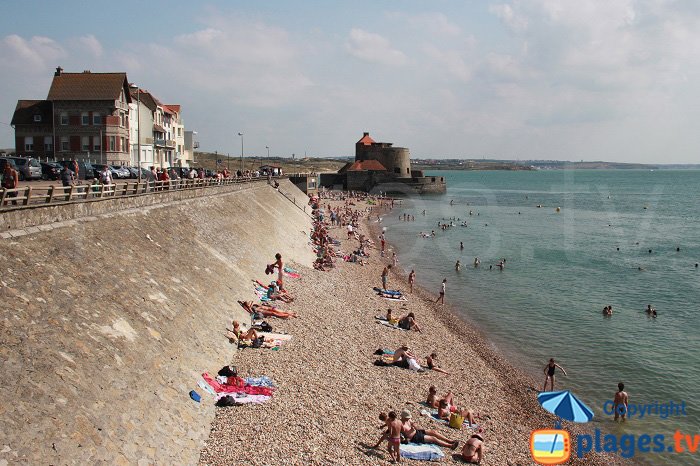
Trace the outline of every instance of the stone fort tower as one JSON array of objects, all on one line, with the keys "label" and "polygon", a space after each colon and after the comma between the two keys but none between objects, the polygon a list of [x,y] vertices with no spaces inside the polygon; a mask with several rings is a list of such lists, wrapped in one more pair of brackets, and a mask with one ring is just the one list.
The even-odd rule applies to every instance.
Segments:
[{"label": "stone fort tower", "polygon": [[368,132],[364,132],[362,137],[356,144],[356,152],[355,161],[375,160],[381,163],[383,167],[387,170],[389,176],[396,178],[411,178],[410,152],[407,148],[397,147],[393,147],[393,143],[376,142],[370,137]]}]

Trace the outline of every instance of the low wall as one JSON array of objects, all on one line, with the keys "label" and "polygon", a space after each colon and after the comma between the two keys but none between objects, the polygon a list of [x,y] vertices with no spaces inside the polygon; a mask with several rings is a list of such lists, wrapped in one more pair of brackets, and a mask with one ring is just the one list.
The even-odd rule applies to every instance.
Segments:
[{"label": "low wall", "polygon": [[162,204],[167,202],[178,201],[212,195],[245,190],[268,183],[264,180],[236,184],[161,191],[150,193],[119,197],[109,197],[70,202],[50,204],[32,204],[0,211],[0,232],[12,229],[19,229],[56,222],[103,214],[128,209]]},{"label": "low wall", "polygon": [[[196,194],[184,192],[161,193],[161,203],[143,207],[147,197],[62,206],[66,211],[52,210],[54,216],[70,219],[87,212],[90,217],[54,228],[0,240],[0,396],[3,401],[0,405],[0,464],[97,464],[196,464],[213,415],[213,405],[195,403],[188,396],[203,371],[215,371],[231,360],[234,350],[223,335],[232,318],[249,320],[235,300],[254,298],[251,279],[265,277],[264,268],[279,251],[285,260],[310,265],[315,258],[308,243],[310,219],[302,210],[265,183],[247,186],[240,192],[220,193],[224,188]],[[307,198],[285,179],[279,187],[292,198]],[[24,211],[32,224],[55,217],[34,210]]]}]

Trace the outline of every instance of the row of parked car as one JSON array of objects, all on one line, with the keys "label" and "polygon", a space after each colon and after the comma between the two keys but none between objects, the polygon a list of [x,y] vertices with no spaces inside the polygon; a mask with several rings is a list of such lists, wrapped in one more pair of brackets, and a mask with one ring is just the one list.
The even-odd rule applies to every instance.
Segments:
[{"label": "row of parked car", "polygon": [[[74,162],[70,160],[64,160],[56,162],[43,162],[31,157],[0,157],[0,175],[4,169],[5,164],[9,164],[17,170],[20,181],[41,179],[46,180],[59,180],[61,172],[64,166],[74,175]],[[108,166],[113,180],[124,179],[139,179],[139,169],[135,167],[116,166],[100,164],[93,164],[87,161],[78,161],[78,177],[81,181],[95,178],[99,179],[102,171]],[[180,178],[187,178],[190,169],[182,167],[173,167],[168,169],[171,179],[173,171]],[[141,167],[141,179],[149,179],[153,177],[151,171]],[[207,169],[206,177],[216,176],[216,172]]]}]

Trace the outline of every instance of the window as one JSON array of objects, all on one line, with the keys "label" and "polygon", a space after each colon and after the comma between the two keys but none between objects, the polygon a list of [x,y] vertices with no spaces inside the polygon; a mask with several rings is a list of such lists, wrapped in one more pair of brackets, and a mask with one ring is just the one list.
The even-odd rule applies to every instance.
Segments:
[{"label": "window", "polygon": [[101,125],[101,115],[98,113],[94,113],[93,116],[93,125]]},{"label": "window", "polygon": [[89,125],[89,114],[86,112],[82,112],[81,115],[81,124],[84,126]]},{"label": "window", "polygon": [[114,136],[110,136],[109,139],[109,150],[112,151],[116,151],[116,137]]},{"label": "window", "polygon": [[36,122],[41,122],[42,120],[42,116],[40,115],[34,115],[33,121]]},{"label": "window", "polygon": [[60,150],[65,152],[69,150],[69,141],[67,136],[62,136],[60,139]]},{"label": "window", "polygon": [[27,151],[33,151],[33,137],[25,137],[24,140],[24,150]]},{"label": "window", "polygon": [[93,150],[97,152],[100,151],[101,151],[101,143],[100,136],[93,136]]},{"label": "window", "polygon": [[61,113],[60,118],[60,124],[65,126],[69,124],[69,119],[67,113]]},{"label": "window", "polygon": [[44,139],[44,150],[47,152],[53,151],[53,140],[52,136],[45,136]]},{"label": "window", "polygon": [[119,115],[120,126],[124,127],[124,114],[120,112]]},{"label": "window", "polygon": [[88,151],[90,150],[89,141],[89,136],[82,136],[81,141],[81,150],[84,151]]},{"label": "window", "polygon": [[182,128],[178,128],[177,135],[178,133],[178,137],[181,137],[182,135]]},{"label": "window", "polygon": [[401,172],[399,167],[395,167],[394,170],[395,173],[400,174]]},{"label": "window", "polygon": [[122,137],[120,139],[120,148],[121,152],[126,152],[127,150],[127,148],[125,144],[125,139],[126,138]]}]

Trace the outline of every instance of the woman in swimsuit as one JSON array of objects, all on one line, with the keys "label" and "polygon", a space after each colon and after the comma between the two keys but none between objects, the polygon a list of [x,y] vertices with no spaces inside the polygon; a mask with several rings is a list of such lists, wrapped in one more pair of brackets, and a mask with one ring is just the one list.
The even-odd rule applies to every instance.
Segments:
[{"label": "woman in swimsuit", "polygon": [[566,371],[560,365],[556,364],[552,357],[549,361],[548,365],[545,366],[544,371],[546,378],[544,384],[543,391],[546,391],[547,383],[551,381],[551,390],[549,391],[554,391],[555,375],[555,371],[557,367],[566,375],[567,375]]},{"label": "woman in swimsuit", "polygon": [[246,331],[242,330],[238,321],[232,321],[233,328],[230,332],[231,336],[230,335],[229,340],[233,343],[235,340],[240,341],[245,341],[243,340],[253,341],[257,340],[258,336],[256,330],[251,328]]},{"label": "woman in swimsuit", "polygon": [[401,435],[405,438],[408,443],[423,444],[435,444],[441,446],[450,448],[454,450],[458,447],[459,441],[457,440],[451,441],[446,437],[434,430],[430,430],[418,429],[411,419],[411,414],[407,409],[401,412],[401,420],[402,424],[401,431]]},{"label": "woman in swimsuit", "polygon": [[241,306],[248,312],[251,314],[261,314],[266,317],[271,317],[269,316],[285,319],[292,317],[296,318],[297,316],[295,313],[282,311],[271,306],[259,304],[255,304],[251,302],[247,301],[238,301]]},{"label": "woman in swimsuit", "polygon": [[427,366],[428,368],[437,372],[438,372],[449,375],[449,372],[439,367],[438,363],[437,362],[437,354],[434,352],[428,356],[426,360]]},{"label": "woman in swimsuit", "polygon": [[474,433],[471,437],[465,444],[463,447],[462,453],[461,455],[463,460],[470,463],[478,464],[483,459],[484,455],[484,443],[482,435],[479,433]]}]

